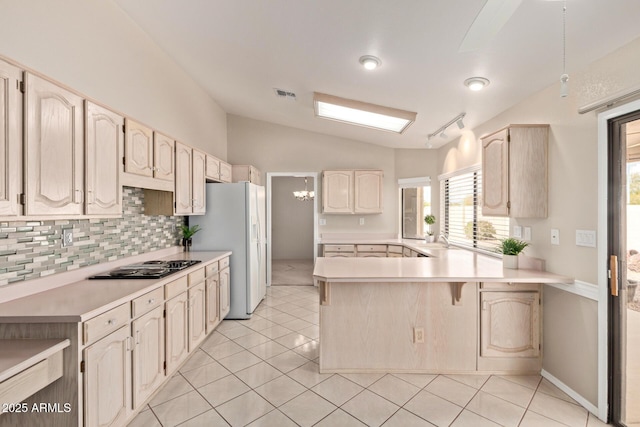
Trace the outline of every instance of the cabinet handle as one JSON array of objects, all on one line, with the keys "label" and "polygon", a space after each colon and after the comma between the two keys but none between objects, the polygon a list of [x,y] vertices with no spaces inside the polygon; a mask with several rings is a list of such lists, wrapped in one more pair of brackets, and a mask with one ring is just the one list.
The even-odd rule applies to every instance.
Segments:
[{"label": "cabinet handle", "polygon": [[135,344],[138,345],[140,344],[140,331],[136,331],[136,337]]},{"label": "cabinet handle", "polygon": [[81,204],[83,201],[83,194],[82,190],[75,190],[75,193],[76,197],[74,203],[79,204]]},{"label": "cabinet handle", "polygon": [[131,351],[132,349],[132,345],[131,340],[132,342],[132,338],[131,336],[127,336],[125,340],[125,345],[126,351]]},{"label": "cabinet handle", "polygon": [[94,194],[92,190],[87,190],[87,204],[93,204],[94,202]]},{"label": "cabinet handle", "polygon": [[154,303],[155,303],[156,299],[155,301],[155,298],[150,299],[148,301],[148,305],[150,305]]},{"label": "cabinet handle", "polygon": [[112,319],[108,319],[105,323],[107,325],[113,326],[114,325],[117,323],[117,319],[113,318]]},{"label": "cabinet handle", "polygon": [[488,301],[483,301],[482,304],[482,310],[484,311],[488,310]]}]

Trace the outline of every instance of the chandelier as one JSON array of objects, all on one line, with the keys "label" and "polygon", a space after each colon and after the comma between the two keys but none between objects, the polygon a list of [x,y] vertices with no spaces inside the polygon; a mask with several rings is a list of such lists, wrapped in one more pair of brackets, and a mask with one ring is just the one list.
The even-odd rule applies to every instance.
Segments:
[{"label": "chandelier", "polygon": [[314,191],[308,191],[307,188],[307,179],[306,177],[304,178],[305,184],[305,189],[302,191],[293,191],[293,194],[296,199],[302,201],[310,201],[314,199]]}]

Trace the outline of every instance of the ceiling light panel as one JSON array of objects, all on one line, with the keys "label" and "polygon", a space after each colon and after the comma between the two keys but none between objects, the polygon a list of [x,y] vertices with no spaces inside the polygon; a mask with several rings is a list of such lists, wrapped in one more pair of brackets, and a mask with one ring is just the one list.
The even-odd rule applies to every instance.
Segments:
[{"label": "ceiling light panel", "polygon": [[417,113],[377,105],[333,96],[320,93],[314,93],[314,107],[315,113],[318,117],[360,126],[399,133],[403,133],[415,120]]}]

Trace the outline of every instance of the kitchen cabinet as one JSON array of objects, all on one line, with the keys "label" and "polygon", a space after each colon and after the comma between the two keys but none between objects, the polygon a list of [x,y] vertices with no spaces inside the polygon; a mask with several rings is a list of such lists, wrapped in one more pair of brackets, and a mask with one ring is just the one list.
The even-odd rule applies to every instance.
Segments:
[{"label": "kitchen cabinet", "polygon": [[163,312],[163,307],[159,306],[132,322],[132,332],[134,339],[134,345],[132,354],[133,366],[133,407],[136,408],[152,395],[164,380],[165,374],[164,364],[165,360],[165,332]]},{"label": "kitchen cabinet", "polygon": [[166,181],[174,182],[175,174],[175,162],[174,158],[175,146],[175,141],[169,137],[158,132],[153,131],[154,143],[153,157],[154,159],[153,165],[154,178]]},{"label": "kitchen cabinet", "polygon": [[205,290],[206,304],[206,330],[207,334],[214,330],[221,320],[220,315],[219,292],[219,273],[218,262],[215,262],[206,267],[206,286]]},{"label": "kitchen cabinet", "polygon": [[516,218],[547,218],[548,194],[547,160],[549,125],[511,125],[494,133],[481,138],[482,150],[482,214],[489,216],[508,216]]},{"label": "kitchen cabinet", "polygon": [[245,181],[253,183],[257,185],[262,185],[262,174],[258,169],[253,166],[249,165],[232,165],[232,182],[240,182]]},{"label": "kitchen cabinet", "polygon": [[323,245],[323,257],[355,257],[355,245],[330,245],[326,244],[328,245]]},{"label": "kitchen cabinet", "polygon": [[220,160],[215,157],[211,155],[206,155],[206,160],[205,177],[210,180],[215,181],[220,181]]},{"label": "kitchen cabinet", "polygon": [[154,169],[153,144],[153,130],[133,120],[127,118],[125,128],[125,145],[124,172],[142,176],[153,177]]},{"label": "kitchen cabinet", "polygon": [[22,78],[22,72],[19,68],[0,60],[0,216],[15,216],[22,213],[22,207],[17,197],[21,193],[22,183],[22,97],[18,89],[18,83]]},{"label": "kitchen cabinet", "polygon": [[323,213],[344,214],[374,214],[383,212],[383,171],[377,170],[339,170],[335,171],[323,171],[323,178],[322,201]]},{"label": "kitchen cabinet", "polygon": [[176,144],[176,169],[175,192],[174,196],[175,200],[175,215],[205,214],[206,209],[206,203],[205,199],[206,191],[205,171],[206,165],[206,155],[203,153],[177,141]]},{"label": "kitchen cabinet", "polygon": [[187,292],[185,291],[165,302],[166,317],[165,321],[166,331],[166,375],[169,375],[175,371],[187,357],[189,348],[188,343],[188,303]]},{"label": "kitchen cabinet", "polygon": [[25,190],[26,198],[25,215],[83,215],[84,181],[84,143],[83,98],[55,84],[26,71],[25,78]]},{"label": "kitchen cabinet", "polygon": [[120,182],[119,170],[120,148],[122,144],[124,119],[123,117],[107,109],[86,100],[85,107],[86,151],[85,174],[86,189],[85,212],[90,215],[122,215],[122,186]]},{"label": "kitchen cabinet", "polygon": [[205,306],[205,284],[204,282],[197,285],[190,287],[188,291],[189,308],[188,337],[189,335],[188,344],[189,352],[192,352],[204,339],[206,335]]},{"label": "kitchen cabinet", "polygon": [[232,166],[226,162],[220,161],[220,182],[229,183],[233,182],[232,181]]},{"label": "kitchen cabinet", "polygon": [[205,176],[206,162],[206,154],[200,151],[193,149],[192,156],[192,214],[204,214],[206,211],[206,180]]},{"label": "kitchen cabinet", "polygon": [[221,269],[219,276],[219,288],[220,320],[224,319],[230,310],[230,270],[227,263],[227,267]]},{"label": "kitchen cabinet", "polygon": [[115,426],[124,425],[132,409],[132,391],[131,350],[131,340],[128,324],[84,349],[84,359],[86,366],[84,377],[84,389],[85,397],[84,401],[85,421],[84,425],[91,426]]},{"label": "kitchen cabinet", "polygon": [[356,245],[357,257],[387,257],[387,245],[364,245],[360,244]]}]

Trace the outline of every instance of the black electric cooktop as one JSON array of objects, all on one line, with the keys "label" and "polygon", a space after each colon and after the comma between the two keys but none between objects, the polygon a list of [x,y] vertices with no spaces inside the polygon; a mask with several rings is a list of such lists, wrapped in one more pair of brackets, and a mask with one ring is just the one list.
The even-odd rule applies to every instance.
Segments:
[{"label": "black electric cooktop", "polygon": [[200,260],[172,260],[168,261],[158,260],[153,260],[138,264],[126,265],[110,271],[89,277],[88,279],[158,279],[172,274],[201,262]]}]

